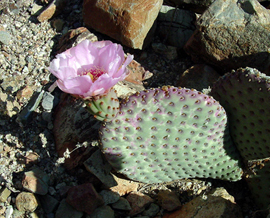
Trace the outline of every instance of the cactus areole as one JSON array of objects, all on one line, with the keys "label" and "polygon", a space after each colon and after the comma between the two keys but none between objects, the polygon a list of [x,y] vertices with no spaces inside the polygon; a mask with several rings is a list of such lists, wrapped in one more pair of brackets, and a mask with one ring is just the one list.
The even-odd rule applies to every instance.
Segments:
[{"label": "cactus areole", "polygon": [[153,89],[145,90],[131,96],[121,104],[120,111],[115,119],[103,125],[100,131],[101,144],[101,148],[107,159],[114,168],[119,172],[124,174],[131,179],[147,183],[156,183],[170,181],[185,178],[213,178],[234,181],[241,179],[242,171],[240,166],[238,153],[234,146],[228,133],[227,124],[227,117],[225,111],[221,105],[211,97],[195,90],[185,89],[187,88],[164,87]]}]

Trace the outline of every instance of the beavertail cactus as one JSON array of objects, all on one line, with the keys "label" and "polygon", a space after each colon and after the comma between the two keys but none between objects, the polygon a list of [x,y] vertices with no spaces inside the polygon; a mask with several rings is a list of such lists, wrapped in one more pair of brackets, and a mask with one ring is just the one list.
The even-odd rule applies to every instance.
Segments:
[{"label": "beavertail cactus", "polygon": [[102,121],[109,121],[112,119],[114,119],[119,111],[119,101],[117,97],[116,90],[112,89],[107,93],[107,94],[99,96],[94,96],[90,99],[92,100],[85,100],[86,106],[87,106],[87,110],[92,114],[93,114],[96,119]]},{"label": "beavertail cactus", "polygon": [[264,74],[260,73],[258,70],[250,68],[241,68],[236,71],[225,75],[218,80],[213,87],[210,93],[225,109],[228,115],[232,137],[244,160],[248,161],[249,160],[260,159],[270,157],[270,82],[270,78]]},{"label": "beavertail cactus", "polygon": [[234,181],[241,179],[242,171],[240,166],[238,153],[229,136],[227,126],[227,117],[224,109],[220,104],[211,97],[197,91],[184,88],[166,87],[146,90],[131,96],[123,102],[120,107],[120,111],[115,119],[110,122],[104,124],[100,132],[102,145],[101,147],[107,159],[115,169],[124,174],[131,179],[148,183],[154,183],[174,180],[184,178],[213,178]]},{"label": "beavertail cactus", "polygon": [[227,112],[230,125],[230,131],[233,139],[243,159],[244,159],[247,170],[246,180],[254,197],[255,200],[261,208],[265,209],[270,203],[270,161],[269,163],[270,154],[270,77],[269,77],[255,69],[251,68],[241,68],[236,71],[234,71],[225,75],[216,82],[210,93],[223,106]]}]

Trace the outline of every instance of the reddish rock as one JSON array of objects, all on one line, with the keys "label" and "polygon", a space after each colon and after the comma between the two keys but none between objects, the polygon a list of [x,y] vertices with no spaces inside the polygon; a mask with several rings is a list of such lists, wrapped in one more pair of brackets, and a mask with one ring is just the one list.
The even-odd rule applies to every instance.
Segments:
[{"label": "reddish rock", "polygon": [[161,190],[158,194],[158,198],[159,204],[162,208],[168,211],[172,211],[178,209],[181,205],[181,203],[178,197],[175,193],[168,190]]},{"label": "reddish rock", "polygon": [[72,47],[76,46],[77,44],[86,39],[92,41],[90,42],[94,42],[98,40],[97,37],[86,28],[84,27],[78,27],[80,28],[70,30],[60,38],[57,49],[57,53],[61,53]]},{"label": "reddish rock", "polygon": [[95,189],[91,183],[87,183],[73,187],[69,189],[67,199],[66,197],[66,202],[76,209],[76,210],[86,212],[87,214],[91,214],[98,207],[104,204],[103,198],[97,193]]},{"label": "reddish rock", "polygon": [[145,210],[146,207],[150,205],[154,200],[150,197],[140,192],[134,191],[135,192],[131,192],[126,198],[130,204],[132,209],[131,210],[129,214],[131,216],[133,216],[138,214]]},{"label": "reddish rock", "polygon": [[94,29],[115,39],[119,41],[123,44],[132,48],[138,49],[142,49],[146,37],[154,23],[157,17],[163,2],[162,0],[131,0],[127,1],[111,0],[85,0],[83,6],[83,16],[86,26]]},{"label": "reddish rock", "polygon": [[49,176],[39,168],[35,167],[30,171],[24,173],[24,177],[22,182],[23,188],[25,188],[27,190],[37,194],[43,195],[47,194],[48,190],[48,188]]},{"label": "reddish rock", "polygon": [[[181,207],[180,209],[171,213],[168,213],[163,216],[163,218],[200,218],[204,217],[211,218],[221,218],[225,217],[236,218],[242,218],[242,215],[240,207],[234,203],[230,201],[232,199],[228,196],[227,190],[223,189],[223,191],[219,190],[215,191],[213,194],[205,196],[199,196],[195,198]],[[225,196],[225,198],[222,197]]]},{"label": "reddish rock", "polygon": [[197,64],[186,70],[179,79],[176,84],[178,84],[176,86],[184,87],[199,90],[197,91],[202,91],[203,89],[207,89],[210,85],[210,88],[213,84],[220,76],[213,68],[207,65],[203,64]]},{"label": "reddish rock", "polygon": [[192,56],[193,61],[199,61],[199,59],[216,66],[220,68],[224,73],[241,67],[252,67],[263,71],[270,65],[269,58],[270,60],[269,46],[270,36],[269,32],[270,18],[270,12],[265,8],[256,0],[248,0],[240,2],[237,0],[226,1],[222,0],[215,0],[197,21],[197,28],[187,43],[184,48],[187,53]]},{"label": "reddish rock", "polygon": [[59,13],[63,8],[63,7],[66,2],[66,0],[53,0],[40,14],[37,18],[39,22],[43,22],[50,19],[51,18],[55,15]]},{"label": "reddish rock", "polygon": [[[71,151],[75,149],[78,143],[82,143],[88,140],[93,140],[98,139],[98,130],[100,126],[100,121],[96,120],[83,106],[82,108],[83,103],[82,101],[71,96],[67,94],[63,94],[60,104],[56,108],[54,123],[54,127],[53,131],[55,137],[56,149],[60,157],[63,157],[64,152],[67,150]],[[95,150],[91,145],[87,146],[83,146],[77,149],[70,154],[70,158],[65,159],[64,165],[66,169],[70,170],[83,163]]]}]

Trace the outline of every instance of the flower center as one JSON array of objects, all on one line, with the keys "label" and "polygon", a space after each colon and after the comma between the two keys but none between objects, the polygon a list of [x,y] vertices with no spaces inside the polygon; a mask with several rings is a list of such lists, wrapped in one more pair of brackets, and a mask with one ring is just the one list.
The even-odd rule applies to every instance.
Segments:
[{"label": "flower center", "polygon": [[83,73],[83,75],[87,75],[91,78],[92,82],[95,82],[101,75],[105,74],[104,69],[99,67],[95,67],[93,68],[92,68],[89,70]]}]

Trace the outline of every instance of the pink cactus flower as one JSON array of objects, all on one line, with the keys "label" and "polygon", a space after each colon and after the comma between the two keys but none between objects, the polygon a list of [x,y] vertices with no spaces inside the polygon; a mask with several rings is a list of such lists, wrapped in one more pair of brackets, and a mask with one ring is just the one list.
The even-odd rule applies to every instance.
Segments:
[{"label": "pink cactus flower", "polygon": [[58,78],[57,83],[58,87],[63,91],[86,99],[90,98],[94,96],[106,94],[118,81],[124,80],[128,73],[127,66],[133,59],[133,55],[129,55],[125,58],[123,49],[121,45],[107,41],[102,41],[92,42],[88,40],[84,40],[76,46],[62,53],[57,55],[55,59],[51,63],[49,67],[50,72]]}]

